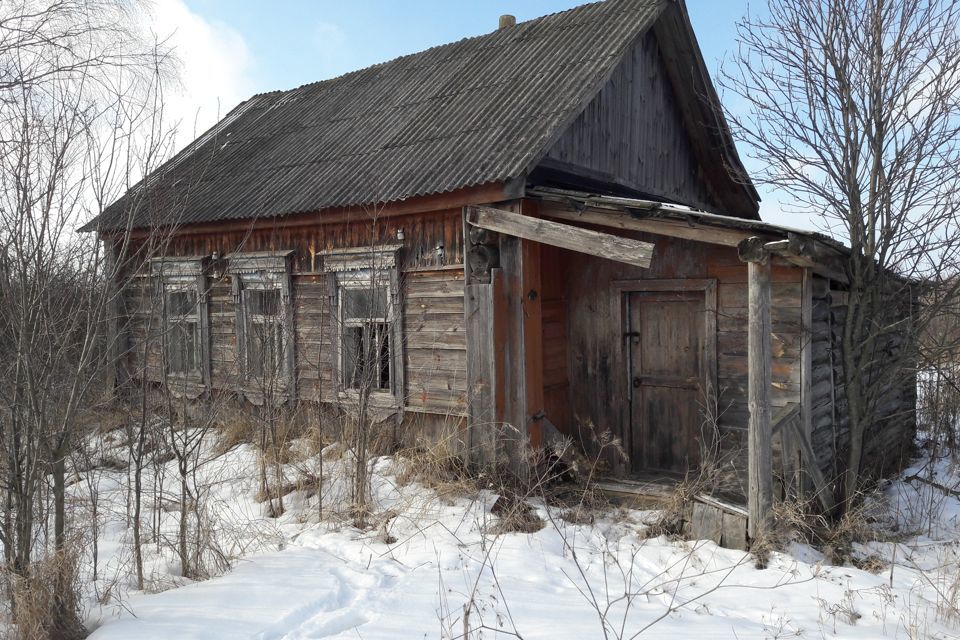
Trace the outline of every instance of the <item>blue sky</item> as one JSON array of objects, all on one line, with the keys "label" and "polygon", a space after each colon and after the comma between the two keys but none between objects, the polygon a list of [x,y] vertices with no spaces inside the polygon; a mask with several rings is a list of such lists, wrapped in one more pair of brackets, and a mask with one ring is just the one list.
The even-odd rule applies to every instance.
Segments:
[{"label": "blue sky", "polygon": [[[272,2],[237,0],[185,0],[190,9],[212,23],[223,23],[242,34],[253,57],[252,74],[258,91],[289,88],[329,77],[451,41],[492,31],[500,14],[511,13],[520,21],[571,8],[584,2],[577,0],[495,0],[483,2],[442,2],[434,0],[335,2],[328,0],[283,0]],[[690,0],[688,6],[697,35],[712,70],[733,42],[736,19],[743,14],[747,3],[740,0]]]},{"label": "blue sky", "polygon": [[[442,2],[435,0],[384,1],[276,0],[272,2],[244,0],[159,0],[157,12],[163,19],[160,31],[175,29],[177,45],[182,46],[188,109],[193,109],[197,131],[205,128],[240,101],[258,92],[286,89],[328,78],[436,45],[495,30],[499,14],[512,13],[521,21],[580,5],[582,0],[489,0],[485,2]],[[735,48],[736,23],[748,9],[747,0],[687,0],[687,4],[693,26],[709,69],[714,76],[720,64]],[[782,213],[777,194],[762,191],[762,216],[769,221],[810,228],[810,221]],[[750,170],[757,166],[747,158],[748,149],[739,148]],[[764,3],[755,1],[749,8],[756,11]],[[195,109],[205,109],[205,115],[196,118]],[[210,107],[210,99],[216,99],[216,107]]]}]

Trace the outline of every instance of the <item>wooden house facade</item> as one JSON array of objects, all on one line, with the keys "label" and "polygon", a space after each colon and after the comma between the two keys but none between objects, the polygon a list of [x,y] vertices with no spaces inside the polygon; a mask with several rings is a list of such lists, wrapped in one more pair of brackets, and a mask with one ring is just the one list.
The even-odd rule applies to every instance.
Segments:
[{"label": "wooden house facade", "polygon": [[[379,420],[393,422],[399,439],[450,437],[464,455],[481,464],[510,460],[525,444],[541,448],[558,434],[569,435],[589,450],[606,430],[622,441],[623,454],[609,455],[613,475],[627,479],[653,474],[676,476],[714,464],[727,512],[761,514],[775,493],[814,485],[828,507],[832,483],[842,473],[845,427],[839,335],[843,317],[845,248],[826,237],[760,222],[757,195],[740,163],[682,3],[663,0],[606,0],[422,52],[316,84],[252,97],[90,224],[118,260],[141,257],[122,297],[123,370],[134,381],[164,385],[194,399],[229,392],[256,406],[271,395],[343,409],[357,402],[361,378],[366,402]],[[889,416],[868,442],[892,462],[912,438],[913,389],[891,389]],[[734,533],[708,533],[733,545]]]}]

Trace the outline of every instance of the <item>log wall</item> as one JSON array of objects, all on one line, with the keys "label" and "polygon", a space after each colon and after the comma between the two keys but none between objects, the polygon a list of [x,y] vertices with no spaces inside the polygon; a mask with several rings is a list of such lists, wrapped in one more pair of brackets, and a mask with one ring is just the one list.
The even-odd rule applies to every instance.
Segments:
[{"label": "log wall", "polygon": [[[236,252],[293,250],[292,259],[296,388],[298,398],[329,403],[336,400],[335,323],[321,254],[322,250],[403,243],[399,273],[405,361],[403,403],[408,423],[418,423],[433,432],[462,423],[466,410],[466,345],[464,315],[463,229],[460,209],[373,221],[362,216],[356,220],[287,229],[281,227],[261,229],[225,226],[222,233],[173,236],[163,254],[169,256],[225,255]],[[134,378],[155,382],[163,381],[161,350],[162,333],[161,305],[156,282],[148,277],[133,277],[124,290],[129,346],[126,362]],[[215,390],[238,389],[242,382],[237,339],[237,319],[230,274],[208,280],[207,300],[210,322],[211,383]],[[404,241],[397,241],[397,229],[403,229]]]},{"label": "log wall", "polygon": [[[842,328],[846,317],[846,293],[822,278],[815,277],[813,281],[811,390],[812,396],[811,444],[817,456],[817,465],[828,479],[836,479],[846,470],[850,438],[849,417],[845,395]],[[879,396],[882,400],[876,411],[879,418],[864,438],[863,469],[867,474],[878,475],[886,473],[904,463],[909,457],[910,446],[915,432],[916,380],[914,375],[906,374],[882,390]],[[878,348],[893,355],[900,347],[898,336],[894,335]]]}]

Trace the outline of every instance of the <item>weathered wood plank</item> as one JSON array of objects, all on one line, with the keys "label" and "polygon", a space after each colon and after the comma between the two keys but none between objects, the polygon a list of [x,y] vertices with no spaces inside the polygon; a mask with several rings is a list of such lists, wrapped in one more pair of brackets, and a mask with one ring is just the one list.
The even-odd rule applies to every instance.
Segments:
[{"label": "weathered wood plank", "polygon": [[464,292],[464,285],[463,280],[455,279],[426,279],[422,280],[410,280],[406,282],[405,292],[406,298],[411,299],[456,296],[463,298]]},{"label": "weathered wood plank", "polygon": [[555,205],[541,208],[543,215],[555,219],[594,225],[624,230],[644,232],[707,243],[734,247],[742,240],[750,235],[748,232],[693,224],[675,220],[635,217],[623,211],[610,209],[589,208],[581,212],[574,211]]},{"label": "weathered wood plank", "polygon": [[748,492],[749,520],[748,526],[751,540],[756,540],[767,533],[772,520],[773,490],[770,408],[771,369],[770,320],[771,288],[769,276],[769,261],[762,259],[748,263],[749,288],[748,305],[749,310],[748,353],[749,364],[748,383],[748,400],[750,412],[748,455],[749,459],[749,488]]},{"label": "weathered wood plank", "polygon": [[491,350],[495,348],[494,337],[494,283],[471,283],[466,286],[464,302],[464,320],[468,330],[465,358],[467,386],[470,392],[467,398],[468,428],[468,456],[472,463],[484,466],[495,465],[496,459],[495,400],[495,368]]},{"label": "weathered wood plank", "polygon": [[816,496],[826,511],[831,512],[835,506],[834,496],[817,462],[817,457],[809,440],[796,419],[786,424],[792,430],[797,442],[800,446],[801,454],[805,463],[804,468],[813,481]]},{"label": "weathered wood plank", "polygon": [[723,525],[722,527],[723,512],[715,506],[706,504],[698,500],[694,500],[692,507],[692,534],[695,539],[711,540],[717,544],[721,544]]},{"label": "weathered wood plank", "polygon": [[[774,308],[789,307],[801,308],[802,283],[798,282],[779,282],[771,284],[771,303]],[[740,283],[720,283],[718,287],[719,293],[720,307],[725,313],[728,309],[748,307],[748,285]]]},{"label": "weathered wood plank", "polygon": [[597,256],[645,268],[649,267],[653,252],[653,244],[620,237],[611,234],[603,233],[486,207],[468,207],[467,220],[471,225],[524,239]]},{"label": "weathered wood plank", "polygon": [[724,512],[722,516],[722,539],[721,544],[726,548],[740,550],[746,550],[747,546],[746,533],[747,535],[746,517],[738,514]]}]

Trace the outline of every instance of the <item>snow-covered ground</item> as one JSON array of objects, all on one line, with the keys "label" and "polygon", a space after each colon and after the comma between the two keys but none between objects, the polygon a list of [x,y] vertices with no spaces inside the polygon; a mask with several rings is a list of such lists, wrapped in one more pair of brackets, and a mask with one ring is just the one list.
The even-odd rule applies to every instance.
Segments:
[{"label": "snow-covered ground", "polygon": [[[266,506],[255,501],[258,469],[254,449],[243,445],[217,457],[207,446],[197,477],[220,552],[234,560],[228,573],[199,583],[179,578],[174,546],[176,509],[161,512],[160,542],[147,544],[147,583],[153,594],[133,590],[129,530],[125,527],[126,472],[96,471],[102,522],[99,578],[89,584],[87,622],[96,640],[171,638],[247,638],[270,639],[341,638],[529,638],[824,638],[960,637],[956,612],[960,599],[960,501],[926,483],[894,481],[875,510],[884,529],[899,529],[899,541],[859,544],[856,554],[883,558],[878,574],[847,566],[829,566],[818,550],[795,544],[788,553],[773,553],[767,569],[757,570],[752,556],[702,541],[687,542],[643,535],[649,512],[611,510],[589,525],[564,521],[560,509],[534,505],[545,526],[535,533],[496,534],[492,493],[448,498],[415,483],[401,486],[396,482],[397,462],[387,457],[377,460],[372,484],[378,512],[369,531],[359,531],[335,516],[319,520],[317,499],[297,491],[285,497],[286,512],[277,519],[265,517]],[[326,460],[325,508],[328,512],[345,498],[341,459]],[[950,475],[946,461],[926,462],[935,466],[939,484],[956,487],[960,476]],[[163,474],[164,495],[177,496],[175,471],[169,462]],[[78,504],[86,502],[84,482],[73,486]],[[904,476],[931,470],[919,464]]]}]

